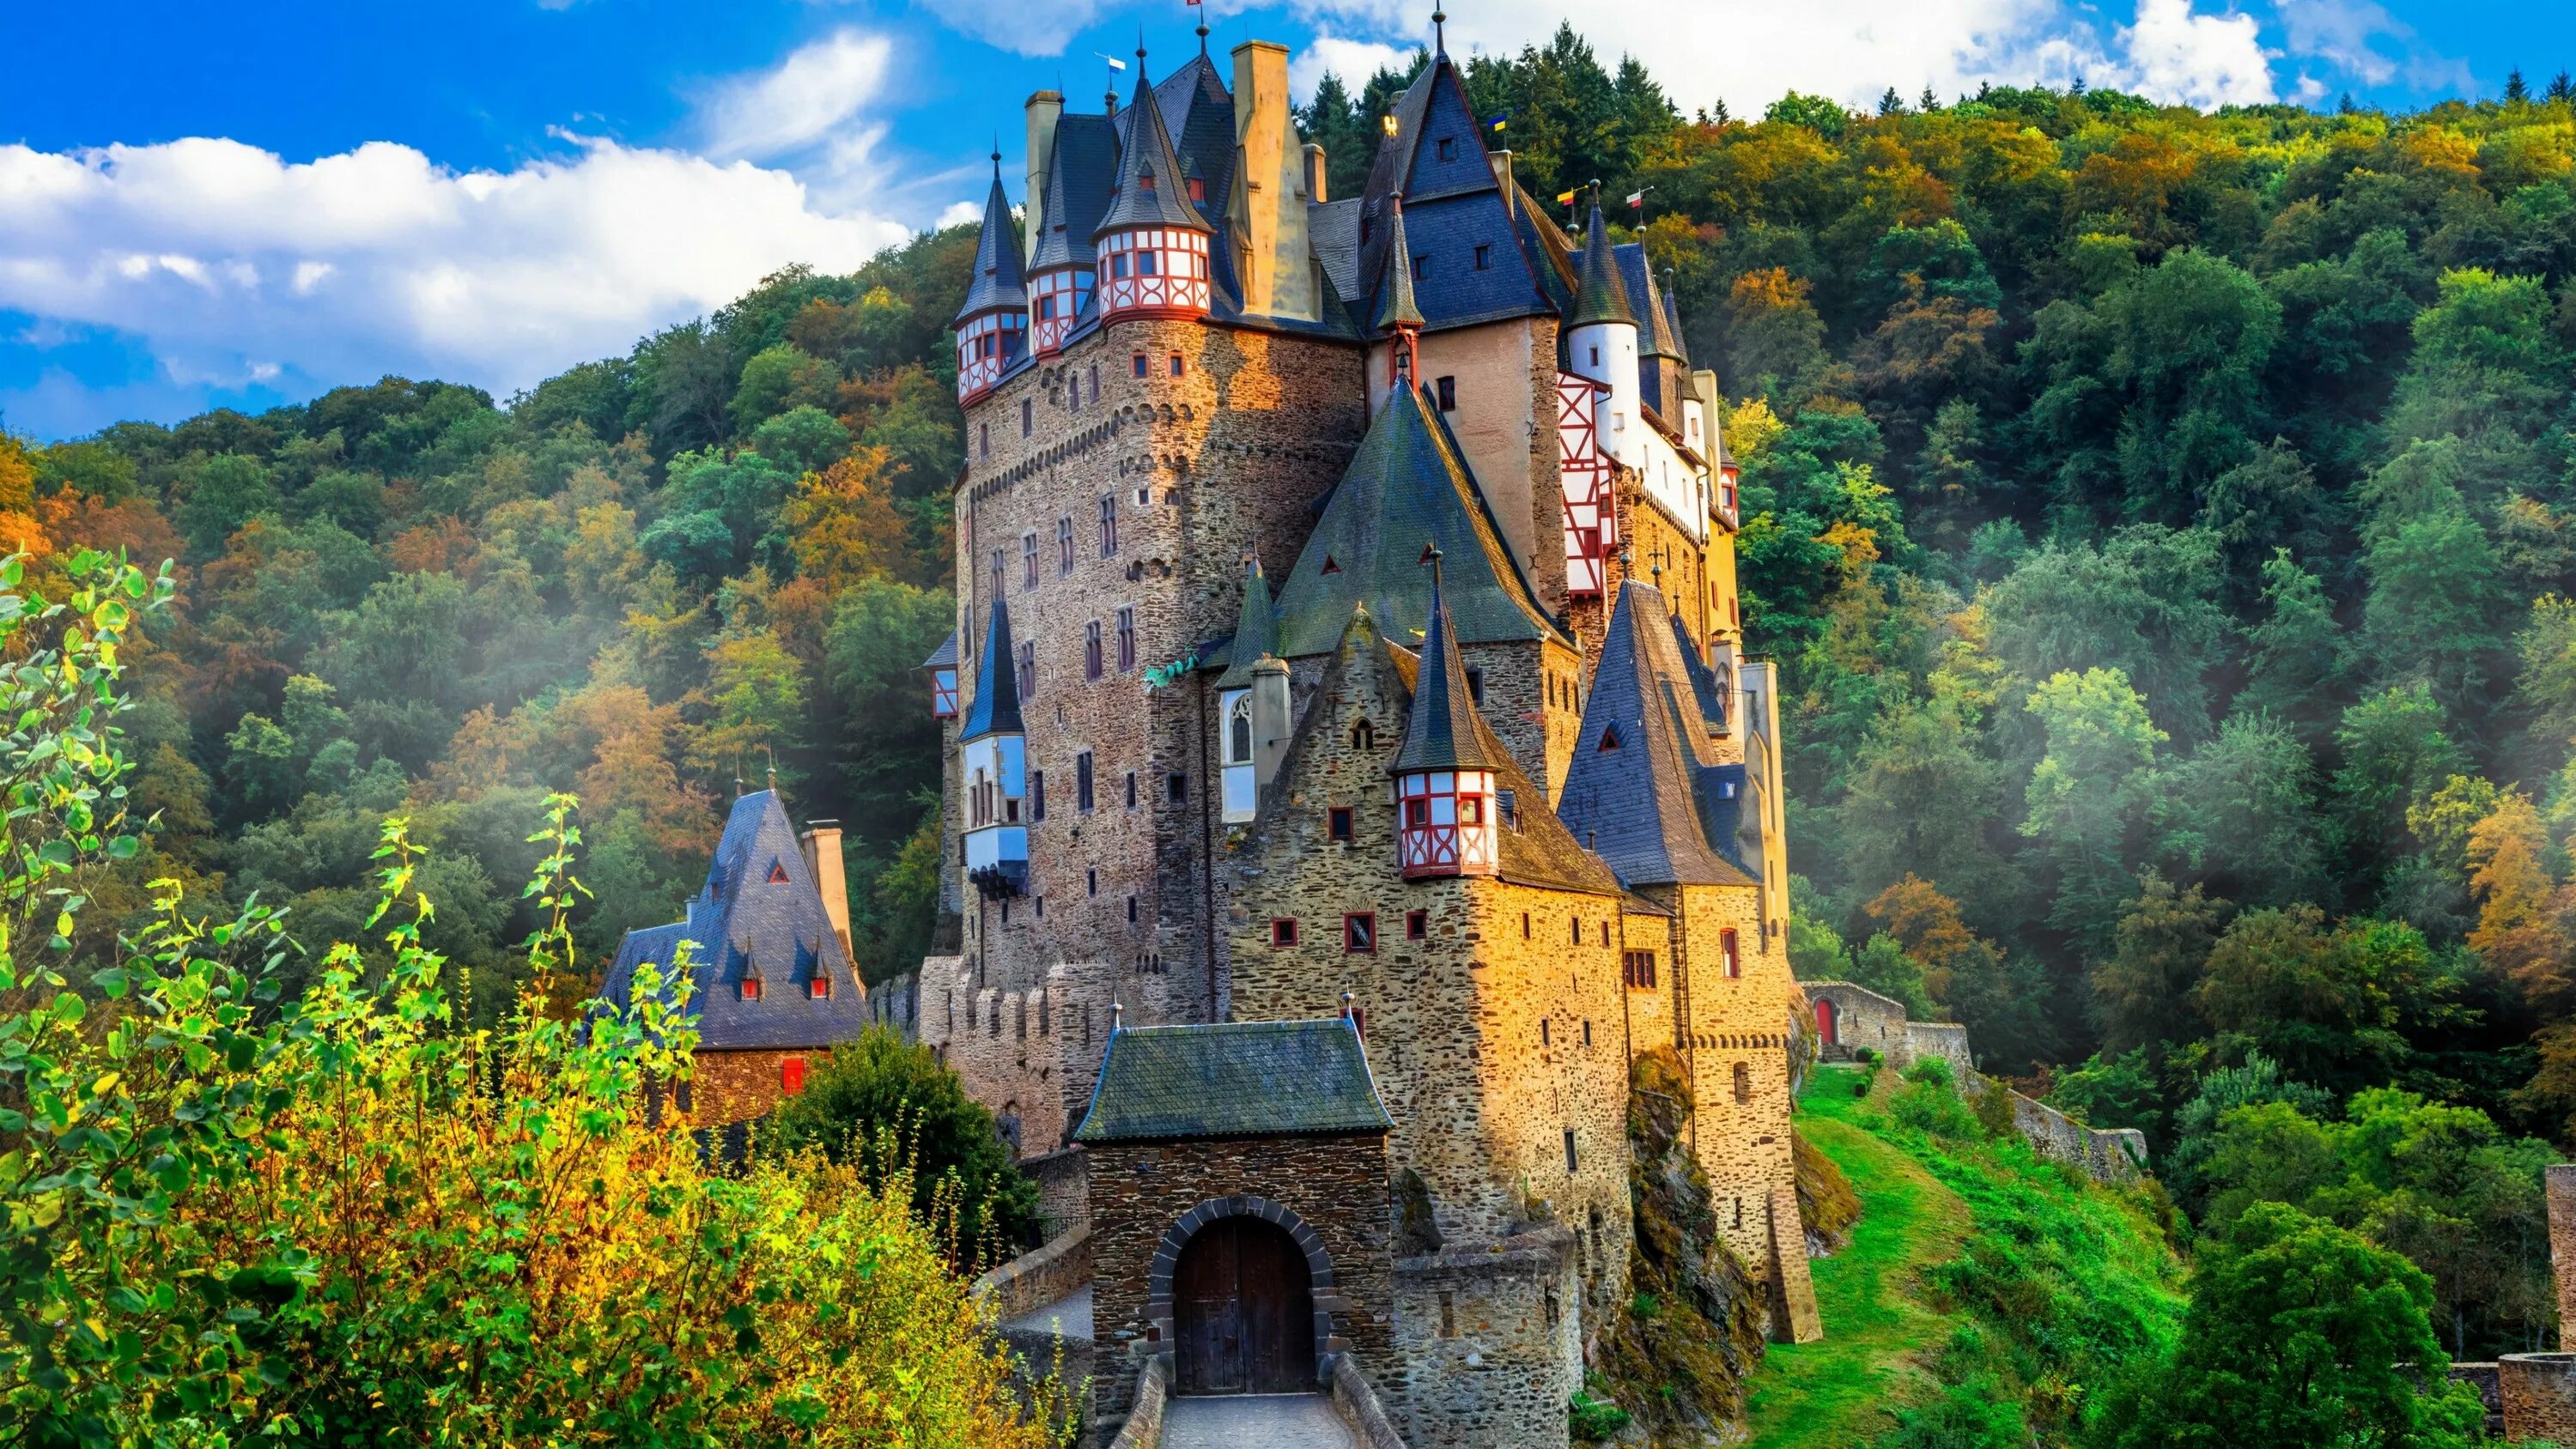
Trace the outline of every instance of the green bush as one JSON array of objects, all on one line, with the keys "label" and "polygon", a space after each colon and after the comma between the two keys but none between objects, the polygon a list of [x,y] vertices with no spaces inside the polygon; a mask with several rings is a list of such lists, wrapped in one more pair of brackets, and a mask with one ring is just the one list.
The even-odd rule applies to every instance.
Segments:
[{"label": "green bush", "polygon": [[1617,1436],[1628,1427],[1632,1416],[1612,1402],[1592,1397],[1590,1384],[1576,1392],[1569,1405],[1569,1431],[1573,1439],[1584,1442],[1601,1442]]},{"label": "green bush", "polygon": [[[1958,1142],[1973,1141],[1985,1134],[1977,1116],[1950,1083],[1947,1064],[1934,1058],[1906,1072],[1906,1084],[1897,1089],[1890,1102],[1890,1114],[1900,1124],[1946,1141]],[[1939,1069],[1927,1073],[1926,1067]]]}]

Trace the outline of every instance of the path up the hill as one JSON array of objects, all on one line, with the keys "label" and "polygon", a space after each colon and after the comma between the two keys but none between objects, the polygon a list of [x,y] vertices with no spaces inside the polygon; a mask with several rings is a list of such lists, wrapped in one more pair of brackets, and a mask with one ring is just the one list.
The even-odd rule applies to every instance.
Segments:
[{"label": "path up the hill", "polygon": [[1355,1449],[1354,1438],[1327,1398],[1320,1394],[1175,1397],[1167,1404],[1160,1449]]}]

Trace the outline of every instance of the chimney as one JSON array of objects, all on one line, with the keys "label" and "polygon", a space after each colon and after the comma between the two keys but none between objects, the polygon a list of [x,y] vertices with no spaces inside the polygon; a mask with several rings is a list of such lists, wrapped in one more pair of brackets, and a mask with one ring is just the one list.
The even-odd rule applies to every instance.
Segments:
[{"label": "chimney", "polygon": [[1508,212],[1514,219],[1518,220],[1518,191],[1514,184],[1512,170],[1513,152],[1506,148],[1489,152],[1489,162],[1494,176],[1501,189]]},{"label": "chimney", "polygon": [[842,831],[834,821],[813,821],[800,836],[804,856],[816,883],[826,914],[843,949],[845,959],[856,965],[851,945],[847,882],[841,843]]},{"label": "chimney", "polygon": [[1306,195],[1310,203],[1321,204],[1328,202],[1326,152],[1320,144],[1308,141],[1303,148]]},{"label": "chimney", "polygon": [[1026,184],[1024,198],[1026,211],[1024,263],[1033,258],[1039,243],[1043,188],[1050,170],[1058,120],[1064,109],[1063,95],[1053,90],[1040,90],[1031,94],[1025,104],[1025,135]]},{"label": "chimney", "polygon": [[1288,98],[1288,49],[1274,42],[1250,41],[1233,48],[1237,166],[1228,212],[1238,244],[1238,280],[1246,313],[1311,319],[1320,318],[1307,263],[1306,217]]},{"label": "chimney", "polygon": [[1253,666],[1251,694],[1255,788],[1266,789],[1276,777],[1289,744],[1290,724],[1289,668],[1276,657],[1266,655]]}]

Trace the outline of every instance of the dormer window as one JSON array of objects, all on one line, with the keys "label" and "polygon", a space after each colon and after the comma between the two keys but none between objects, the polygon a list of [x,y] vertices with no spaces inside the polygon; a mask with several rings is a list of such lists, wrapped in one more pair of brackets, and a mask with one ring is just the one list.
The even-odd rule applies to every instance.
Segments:
[{"label": "dormer window", "polygon": [[1454,138],[1443,137],[1436,141],[1436,158],[1443,162],[1455,160],[1456,142]]},{"label": "dormer window", "polygon": [[768,884],[787,884],[789,879],[782,862],[773,860],[766,878]]},{"label": "dormer window", "polygon": [[1194,176],[1188,179],[1187,188],[1190,201],[1194,203],[1202,203],[1206,200],[1204,179]]},{"label": "dormer window", "polygon": [[1415,280],[1423,280],[1427,278],[1427,271],[1429,258],[1427,254],[1421,254],[1411,258],[1412,273]]},{"label": "dormer window", "polygon": [[828,999],[831,994],[831,982],[829,976],[819,972],[809,980],[809,999],[816,1000]]},{"label": "dormer window", "polygon": [[1612,752],[1621,748],[1621,741],[1619,733],[1615,725],[1605,726],[1596,749],[1601,752]]},{"label": "dormer window", "polygon": [[1156,180],[1154,175],[1150,170],[1139,173],[1139,188],[1141,192],[1150,194],[1156,191]]},{"label": "dormer window", "polygon": [[746,1001],[755,1001],[761,999],[763,982],[757,976],[747,976],[739,982],[739,999]]}]

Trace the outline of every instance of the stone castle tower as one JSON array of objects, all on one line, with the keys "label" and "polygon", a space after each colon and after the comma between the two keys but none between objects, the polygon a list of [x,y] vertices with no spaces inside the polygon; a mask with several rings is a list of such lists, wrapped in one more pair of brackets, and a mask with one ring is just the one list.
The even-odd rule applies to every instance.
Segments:
[{"label": "stone castle tower", "polygon": [[1721,1235],[1769,1292],[1775,1334],[1820,1334],[1791,1181],[1788,1045],[1795,1029],[1773,671],[1744,656],[1735,591],[1733,470],[1719,435],[1715,375],[1690,368],[1676,305],[1639,244],[1613,245],[1596,196],[1578,246],[1519,185],[1442,48],[1397,104],[1360,195],[1327,198],[1322,152],[1296,135],[1283,46],[1242,44],[1225,70],[1200,51],[1089,115],[1042,91],[1026,103],[1026,207],[1015,216],[996,160],[973,276],[955,324],[969,461],[956,486],[958,632],[926,666],[951,727],[941,951],[871,1006],[940,1051],[1028,1157],[1083,1163],[1098,1343],[1095,1424],[1110,1430],[1151,1392],[1224,1392],[1357,1372],[1410,1445],[1558,1445],[1593,1337],[1628,1302],[1627,1077],[1636,1054],[1673,1050],[1698,1090],[1690,1140],[1715,1189]]}]

